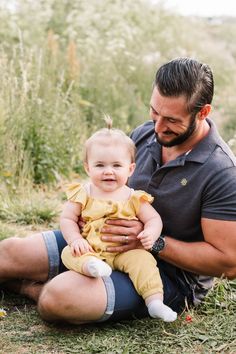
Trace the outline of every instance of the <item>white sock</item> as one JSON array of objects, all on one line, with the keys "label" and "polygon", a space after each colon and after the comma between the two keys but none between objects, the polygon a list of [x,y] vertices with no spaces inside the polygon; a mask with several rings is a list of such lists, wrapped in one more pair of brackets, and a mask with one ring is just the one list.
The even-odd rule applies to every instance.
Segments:
[{"label": "white sock", "polygon": [[112,270],[110,266],[108,264],[101,260],[95,257],[91,257],[86,263],[85,265],[86,269],[91,277],[97,277],[108,276],[111,274]]},{"label": "white sock", "polygon": [[161,300],[157,299],[156,299],[152,301],[147,305],[148,309],[149,315],[154,318],[159,318],[166,322],[171,322],[176,320],[177,318],[177,313],[173,311],[170,307],[166,306]]}]

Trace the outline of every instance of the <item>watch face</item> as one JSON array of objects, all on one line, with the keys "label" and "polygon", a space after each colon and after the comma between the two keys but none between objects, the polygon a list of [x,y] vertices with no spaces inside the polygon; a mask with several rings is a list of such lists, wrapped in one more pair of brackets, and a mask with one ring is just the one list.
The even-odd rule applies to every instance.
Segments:
[{"label": "watch face", "polygon": [[165,241],[163,237],[159,237],[157,241],[156,240],[152,247],[151,251],[152,253],[157,254],[162,250],[163,250],[163,249],[165,245]]}]

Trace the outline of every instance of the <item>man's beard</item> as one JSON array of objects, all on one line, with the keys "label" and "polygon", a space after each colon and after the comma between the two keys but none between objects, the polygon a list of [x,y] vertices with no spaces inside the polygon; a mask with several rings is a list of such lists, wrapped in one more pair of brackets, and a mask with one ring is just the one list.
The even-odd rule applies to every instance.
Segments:
[{"label": "man's beard", "polygon": [[159,133],[155,133],[157,142],[159,142],[159,144],[165,147],[171,147],[182,144],[184,142],[193,134],[196,128],[196,122],[195,117],[192,117],[192,119],[189,126],[185,132],[179,135],[175,138],[174,137],[172,141],[166,142],[161,139],[159,139],[158,134]]}]

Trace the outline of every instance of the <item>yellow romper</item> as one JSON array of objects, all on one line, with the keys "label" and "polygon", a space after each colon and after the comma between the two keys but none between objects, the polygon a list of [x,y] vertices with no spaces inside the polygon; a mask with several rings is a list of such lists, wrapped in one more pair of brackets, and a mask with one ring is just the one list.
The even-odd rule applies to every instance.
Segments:
[{"label": "yellow romper", "polygon": [[124,201],[101,200],[93,198],[89,196],[85,186],[78,184],[72,184],[68,186],[67,195],[69,201],[81,203],[82,208],[81,216],[86,223],[83,229],[82,235],[94,249],[94,253],[89,252],[81,256],[74,257],[71,253],[70,247],[66,246],[63,250],[62,255],[62,261],[67,268],[83,274],[82,269],[84,262],[88,260],[91,256],[96,257],[108,263],[112,269],[121,271],[127,273],[132,281],[137,292],[145,299],[149,296],[158,293],[163,292],[163,288],[161,278],[157,267],[155,258],[148,251],[141,249],[132,250],[121,253],[110,253],[106,251],[106,247],[112,244],[101,240],[100,235],[100,231],[103,227],[106,219],[120,219],[137,220],[137,214],[142,201],[153,202],[153,197],[143,191],[135,191],[131,190],[131,196],[128,200]]}]

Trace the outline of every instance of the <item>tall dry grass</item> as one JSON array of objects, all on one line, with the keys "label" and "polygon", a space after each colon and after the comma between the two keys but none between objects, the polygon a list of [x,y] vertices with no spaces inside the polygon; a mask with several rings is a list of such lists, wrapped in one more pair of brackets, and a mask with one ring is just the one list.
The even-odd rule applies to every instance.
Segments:
[{"label": "tall dry grass", "polygon": [[225,137],[234,141],[235,127],[234,119],[235,103],[233,96],[236,86],[236,80],[232,74],[236,68],[236,47],[228,33],[236,34],[236,24],[226,21],[221,24],[209,23],[205,20],[184,18],[168,12],[159,4],[154,6],[142,0],[125,2],[108,0],[88,2],[84,0],[77,2],[69,0],[58,1],[52,0],[35,2],[31,0],[15,0],[13,9],[6,1],[1,3],[2,7],[0,14],[0,79],[0,180],[12,188],[20,184],[28,183],[38,184],[55,182],[63,176],[67,176],[73,171],[82,172],[81,156],[83,144],[88,135],[103,124],[102,120],[103,112],[113,116],[114,125],[128,132],[137,125],[148,119],[148,109],[153,80],[157,67],[165,61],[178,56],[193,56],[210,64],[215,74],[216,86],[213,115],[217,118],[221,131],[226,126]]}]

